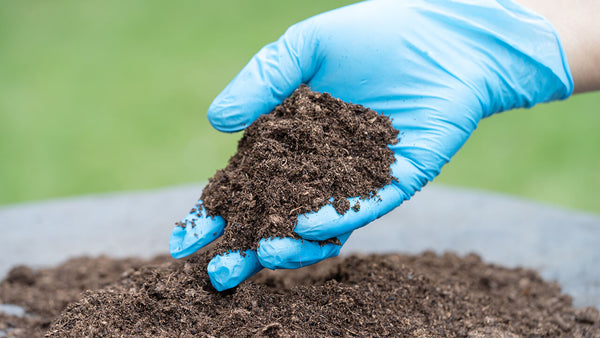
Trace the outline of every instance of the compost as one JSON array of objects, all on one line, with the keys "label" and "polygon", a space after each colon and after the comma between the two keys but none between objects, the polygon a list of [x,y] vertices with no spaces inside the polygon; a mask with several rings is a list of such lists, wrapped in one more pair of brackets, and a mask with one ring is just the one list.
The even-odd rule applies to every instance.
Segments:
[{"label": "compost", "polygon": [[520,268],[510,269],[485,263],[476,255],[459,256],[449,253],[439,256],[430,252],[419,255],[395,254],[339,257],[297,270],[264,270],[245,283],[227,292],[215,292],[208,280],[205,266],[211,256],[203,252],[177,262],[163,256],[148,262],[137,260],[115,260],[104,257],[74,259],[58,267],[36,270],[21,266],[14,268],[0,284],[0,302],[23,306],[27,313],[24,317],[0,315],[0,336],[17,337],[50,336],[121,336],[174,337],[261,336],[277,337],[294,336],[460,336],[483,337],[549,336],[600,337],[600,313],[594,308],[573,309],[570,296],[561,294],[558,284],[543,281],[535,271]]},{"label": "compost", "polygon": [[352,208],[357,212],[360,208],[360,201],[351,205],[347,197],[375,198],[377,190],[393,182],[390,166],[396,160],[389,146],[397,143],[398,130],[393,127],[389,118],[365,107],[341,101],[326,93],[313,92],[307,86],[303,85],[270,113],[260,117],[247,128],[239,142],[237,152],[226,167],[215,174],[202,192],[201,199],[208,214],[212,216],[221,215],[226,221],[225,232],[216,253],[256,248],[260,239],[275,237],[298,237],[293,231],[298,215],[317,210],[327,204],[332,204],[340,215]]}]

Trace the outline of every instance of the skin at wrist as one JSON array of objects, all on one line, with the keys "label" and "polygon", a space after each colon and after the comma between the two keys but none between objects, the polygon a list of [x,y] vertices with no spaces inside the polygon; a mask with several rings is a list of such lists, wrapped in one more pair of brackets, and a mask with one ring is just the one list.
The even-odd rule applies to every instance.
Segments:
[{"label": "skin at wrist", "polygon": [[574,93],[579,93],[600,90],[600,20],[597,15],[600,11],[600,1],[596,0],[516,0],[520,4],[543,16],[554,25],[561,39],[573,78],[574,84]]}]

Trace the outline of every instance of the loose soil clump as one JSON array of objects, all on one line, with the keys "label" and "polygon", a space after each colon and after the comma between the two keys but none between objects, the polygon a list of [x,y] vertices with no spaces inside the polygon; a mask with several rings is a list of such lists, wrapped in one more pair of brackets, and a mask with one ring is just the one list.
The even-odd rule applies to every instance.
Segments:
[{"label": "loose soil clump", "polygon": [[55,268],[38,270],[16,268],[0,285],[0,303],[10,303],[23,306],[29,314],[24,318],[0,314],[0,333],[10,337],[41,336],[52,321],[47,335],[51,337],[76,336],[208,337],[213,336],[265,336],[274,337],[297,336],[393,336],[493,337],[544,336],[599,337],[600,333],[600,315],[595,308],[574,309],[570,297],[561,293],[558,284],[544,282],[535,271],[524,269],[509,269],[484,263],[477,255],[458,256],[449,252],[441,256],[428,252],[421,255],[355,255],[330,259],[302,269],[274,271],[264,270],[247,282],[227,292],[216,292],[209,283],[205,267],[211,256],[206,253],[196,254],[186,259],[177,261],[163,257],[141,266],[139,260],[77,259]]},{"label": "loose soil clump", "polygon": [[216,253],[256,248],[260,239],[275,237],[298,237],[293,231],[298,215],[318,210],[326,204],[332,204],[341,215],[352,207],[355,212],[360,208],[359,202],[351,206],[347,198],[354,197],[368,198],[375,197],[377,190],[393,182],[390,166],[395,160],[394,153],[388,146],[397,143],[398,130],[394,129],[389,118],[365,107],[344,102],[326,93],[313,92],[304,84],[270,113],[260,117],[246,129],[239,142],[237,152],[229,161],[227,167],[217,172],[203,191],[201,199],[208,214],[212,216],[221,215],[225,220],[227,225]]}]

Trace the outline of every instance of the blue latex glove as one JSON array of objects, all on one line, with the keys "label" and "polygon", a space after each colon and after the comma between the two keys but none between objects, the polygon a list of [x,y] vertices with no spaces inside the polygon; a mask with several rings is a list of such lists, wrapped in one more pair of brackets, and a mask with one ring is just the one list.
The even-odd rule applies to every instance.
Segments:
[{"label": "blue latex glove", "polygon": [[[316,16],[290,27],[280,39],[260,50],[214,101],[208,110],[208,118],[216,129],[227,132],[241,131],[262,114],[268,113],[288,96],[302,83],[307,83],[314,91],[325,92],[346,101],[361,104],[389,116],[400,133],[399,143],[391,147],[397,157],[391,171],[398,181],[380,191],[378,199],[362,201],[359,212],[351,210],[341,217],[329,204],[316,213],[299,216],[295,232],[307,240],[279,239],[262,239],[257,252],[248,252],[243,258],[238,252],[216,257],[207,266],[212,283],[219,290],[231,288],[263,268],[294,268],[313,263],[338,254],[340,246],[330,245],[321,247],[311,241],[340,236],[342,244],[353,230],[365,225],[399,205],[435,177],[471,134],[481,119],[505,110],[568,97],[573,89],[573,81],[556,31],[547,20],[511,1],[475,0],[382,0],[358,3]],[[202,213],[189,215],[183,222],[196,227],[175,228],[169,244],[173,257],[182,257],[204,246],[222,233],[225,222],[219,217],[208,218]]]}]

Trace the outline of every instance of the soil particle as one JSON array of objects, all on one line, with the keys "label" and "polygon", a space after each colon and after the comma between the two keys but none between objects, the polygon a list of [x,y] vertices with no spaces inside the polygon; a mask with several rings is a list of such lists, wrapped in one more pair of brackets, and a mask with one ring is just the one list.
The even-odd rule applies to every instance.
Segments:
[{"label": "soil particle", "polygon": [[0,302],[23,306],[29,314],[25,317],[0,315],[0,332],[9,337],[41,336],[47,328],[50,337],[75,336],[124,336],[167,337],[254,336],[258,337],[315,336],[385,336],[512,337],[545,336],[600,337],[600,315],[595,308],[574,309],[570,297],[561,293],[558,284],[545,282],[533,271],[519,268],[511,269],[483,263],[477,255],[458,256],[449,252],[441,256],[428,252],[418,256],[394,254],[380,255],[355,255],[330,259],[315,265],[296,270],[262,271],[249,281],[227,292],[217,292],[209,284],[205,268],[210,255],[201,252],[178,262],[162,256],[145,264],[140,260],[76,259],[52,269],[32,270],[35,282],[30,285],[6,279],[0,283]]},{"label": "soil particle", "polygon": [[[225,219],[227,226],[216,253],[256,248],[260,239],[274,237],[298,237],[293,231],[298,215],[317,210],[327,204],[331,204],[342,215],[352,207],[346,198],[353,197],[369,198],[376,195],[377,190],[392,182],[390,165],[395,161],[394,153],[388,146],[397,143],[398,130],[394,129],[389,118],[365,107],[344,102],[325,93],[313,92],[304,84],[269,114],[263,115],[247,128],[239,142],[237,152],[229,161],[227,167],[217,172],[203,191],[201,198],[209,216],[220,215]],[[351,209],[358,211],[361,204],[355,203]]]}]

